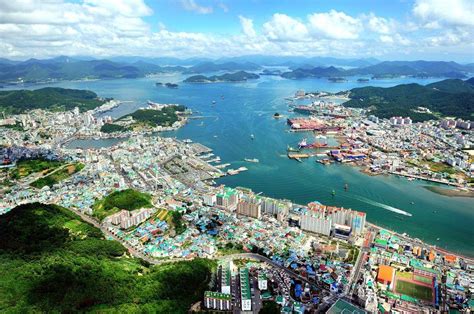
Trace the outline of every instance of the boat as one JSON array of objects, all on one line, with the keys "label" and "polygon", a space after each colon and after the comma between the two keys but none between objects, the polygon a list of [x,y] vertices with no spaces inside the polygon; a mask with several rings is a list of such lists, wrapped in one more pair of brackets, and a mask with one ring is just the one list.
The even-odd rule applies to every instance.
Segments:
[{"label": "boat", "polygon": [[214,100],[213,99],[212,104],[216,104],[216,101]]},{"label": "boat", "polygon": [[344,188],[347,192],[348,188],[348,186],[347,182],[344,186]]},{"label": "boat", "polygon": [[335,190],[332,190],[331,195],[333,196],[337,195],[336,194]]},{"label": "boat", "polygon": [[287,151],[290,152],[299,152],[300,150],[289,146],[288,144],[287,147]]},{"label": "boat", "polygon": [[248,158],[244,158],[244,161],[248,162],[257,163],[260,161],[256,158],[251,158],[253,159]]},{"label": "boat", "polygon": [[183,142],[184,143],[188,144],[194,142],[190,139],[184,139]]},{"label": "boat", "polygon": [[307,140],[308,139],[304,138],[298,143],[298,147],[301,148],[299,149],[307,147],[308,146],[307,141]]},{"label": "boat", "polygon": [[412,200],[411,204],[414,205],[415,204]]},{"label": "boat", "polygon": [[406,180],[410,181],[414,181],[416,179],[411,177]]},{"label": "boat", "polygon": [[326,158],[317,160],[315,161],[324,165],[329,165],[332,161],[329,159]]},{"label": "boat", "polygon": [[441,238],[437,238],[437,241],[441,240],[439,239]]},{"label": "boat", "polygon": [[252,135],[251,133],[250,138],[253,140],[255,138],[253,133]]}]

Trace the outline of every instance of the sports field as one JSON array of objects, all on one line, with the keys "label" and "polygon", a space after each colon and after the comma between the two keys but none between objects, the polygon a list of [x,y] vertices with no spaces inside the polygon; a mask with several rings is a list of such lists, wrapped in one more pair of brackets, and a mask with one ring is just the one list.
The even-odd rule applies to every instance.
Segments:
[{"label": "sports field", "polygon": [[432,292],[432,288],[427,286],[418,285],[412,282],[400,280],[397,280],[396,285],[396,292],[400,294],[404,294],[415,298],[424,300],[428,301],[432,301],[433,299]]}]

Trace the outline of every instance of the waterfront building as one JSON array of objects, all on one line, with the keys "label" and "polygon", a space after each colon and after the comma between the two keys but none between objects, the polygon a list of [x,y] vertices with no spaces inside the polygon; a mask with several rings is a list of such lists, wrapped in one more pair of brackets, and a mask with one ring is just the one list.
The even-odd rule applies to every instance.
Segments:
[{"label": "waterfront building", "polygon": [[227,311],[231,309],[231,296],[230,294],[208,291],[206,291],[204,297],[204,302],[205,306],[207,309],[211,309],[223,311]]},{"label": "waterfront building", "polygon": [[300,225],[302,230],[309,231],[326,235],[330,235],[332,230],[335,230],[337,234],[343,237],[347,237],[351,234],[355,234],[357,235],[362,233],[365,227],[366,219],[366,214],[362,212],[354,211],[350,209],[341,208],[322,205],[316,202],[308,203],[308,210],[302,213],[300,217]]},{"label": "waterfront building", "polygon": [[261,211],[261,205],[262,203],[261,199],[255,196],[251,195],[244,195],[240,200],[237,205],[237,214],[251,217],[255,218],[260,219],[262,214]]},{"label": "waterfront building", "polygon": [[332,221],[330,217],[326,217],[317,212],[311,211],[307,211],[301,215],[300,220],[300,225],[302,230],[321,234],[329,236],[331,231],[332,225]]}]

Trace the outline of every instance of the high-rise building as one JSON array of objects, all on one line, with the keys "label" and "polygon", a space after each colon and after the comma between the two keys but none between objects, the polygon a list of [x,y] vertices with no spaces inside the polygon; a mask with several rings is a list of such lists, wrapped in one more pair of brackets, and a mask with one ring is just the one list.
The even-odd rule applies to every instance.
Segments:
[{"label": "high-rise building", "polygon": [[261,290],[267,290],[268,288],[268,284],[266,274],[262,272],[261,271],[258,275],[258,289]]},{"label": "high-rise building", "polygon": [[241,299],[241,307],[242,311],[251,311],[252,309],[251,292],[250,288],[249,271],[247,268],[240,268],[239,275],[240,279]]},{"label": "high-rise building", "polygon": [[231,283],[231,262],[229,261],[225,261],[220,263],[221,273],[221,292],[223,293],[230,294],[231,292],[231,287],[230,289]]},{"label": "high-rise building", "polygon": [[206,308],[209,309],[213,309],[223,311],[227,311],[231,309],[231,296],[230,294],[208,291],[206,291],[204,297],[204,303]]},{"label": "high-rise building", "polygon": [[261,199],[257,197],[252,195],[248,196],[249,195],[244,195],[239,201],[237,205],[237,214],[251,217],[256,218],[261,218],[261,211],[262,203]]}]

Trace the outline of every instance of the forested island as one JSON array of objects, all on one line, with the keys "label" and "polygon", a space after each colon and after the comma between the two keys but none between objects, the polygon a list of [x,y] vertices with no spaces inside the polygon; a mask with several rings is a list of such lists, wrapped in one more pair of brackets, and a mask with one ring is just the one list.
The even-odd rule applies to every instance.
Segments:
[{"label": "forested island", "polygon": [[239,71],[234,73],[228,73],[221,75],[217,76],[217,75],[207,77],[203,75],[197,75],[189,77],[183,81],[189,83],[205,83],[228,82],[241,82],[246,81],[252,79],[258,79],[260,76],[256,74],[243,71]]},{"label": "forested island", "polygon": [[54,111],[71,110],[78,106],[80,111],[85,111],[93,109],[103,104],[110,99],[103,99],[98,97],[96,93],[88,90],[67,89],[52,87],[48,87],[35,90],[16,90],[0,91],[0,110],[8,114],[20,114],[35,109],[41,109]]},{"label": "forested island", "polygon": [[101,128],[101,132],[108,133],[124,132],[133,130],[137,128],[154,128],[159,126],[162,127],[170,127],[176,122],[180,120],[179,114],[184,114],[187,108],[182,105],[170,105],[158,110],[154,109],[140,109],[130,114],[121,117],[113,123],[104,124]]},{"label": "forested island", "polygon": [[[371,113],[381,118],[389,118],[393,116],[410,116],[414,122],[435,119],[440,116],[451,116],[468,120],[473,119],[474,105],[474,77],[468,80],[449,79],[429,84],[424,86],[417,84],[403,84],[388,88],[376,87],[364,87],[351,89],[349,94],[350,100],[344,103],[344,106],[360,108],[371,108]],[[420,107],[428,108],[432,113],[420,112],[416,109]]]},{"label": "forested island", "polygon": [[41,312],[114,312],[129,313],[133,312],[176,313],[186,313],[190,305],[201,299],[208,285],[215,262],[203,259],[152,266],[142,260],[129,256],[126,249],[118,242],[105,239],[100,230],[82,221],[80,217],[60,206],[35,203],[16,207],[0,217],[0,253],[0,312],[24,313]]}]

